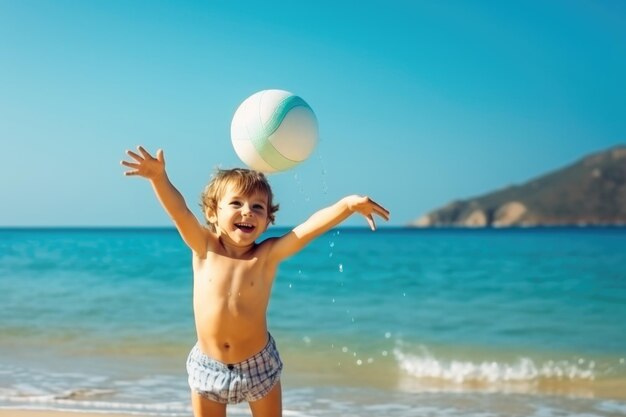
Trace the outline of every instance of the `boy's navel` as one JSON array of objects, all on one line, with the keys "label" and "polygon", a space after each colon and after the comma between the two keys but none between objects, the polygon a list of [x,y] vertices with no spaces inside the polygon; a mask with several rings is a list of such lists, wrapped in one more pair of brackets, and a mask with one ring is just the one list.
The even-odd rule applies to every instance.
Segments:
[{"label": "boy's navel", "polygon": [[225,349],[229,349],[230,348],[230,344],[228,343],[224,343],[224,345],[223,345]]}]

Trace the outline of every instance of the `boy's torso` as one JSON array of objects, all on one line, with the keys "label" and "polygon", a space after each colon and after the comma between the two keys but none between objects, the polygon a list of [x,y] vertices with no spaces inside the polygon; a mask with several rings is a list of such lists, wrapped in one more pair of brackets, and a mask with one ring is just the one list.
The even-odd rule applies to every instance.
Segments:
[{"label": "boy's torso", "polygon": [[203,352],[214,359],[227,364],[240,362],[254,355],[264,348],[268,340],[266,318],[266,312],[276,267],[268,264],[266,255],[267,245],[260,244],[256,246],[254,251],[244,259],[236,259],[226,256],[217,248],[210,248],[203,260],[194,255],[193,264],[194,278],[193,305],[199,346]]}]

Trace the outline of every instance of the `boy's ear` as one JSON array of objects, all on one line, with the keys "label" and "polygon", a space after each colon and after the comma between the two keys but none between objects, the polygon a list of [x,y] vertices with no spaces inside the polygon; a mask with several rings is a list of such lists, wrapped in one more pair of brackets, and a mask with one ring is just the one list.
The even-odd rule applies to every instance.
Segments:
[{"label": "boy's ear", "polygon": [[217,217],[215,214],[214,210],[213,210],[209,207],[208,206],[205,210],[205,215],[206,219],[208,222],[213,224],[217,222]]}]

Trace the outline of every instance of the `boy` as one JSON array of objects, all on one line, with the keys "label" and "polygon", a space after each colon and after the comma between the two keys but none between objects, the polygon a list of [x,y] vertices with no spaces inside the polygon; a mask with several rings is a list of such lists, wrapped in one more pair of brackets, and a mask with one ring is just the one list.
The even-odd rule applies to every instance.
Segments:
[{"label": "boy", "polygon": [[163,150],[158,150],[155,158],[139,145],[138,152],[126,151],[134,161],[121,161],[122,165],[130,168],[124,175],[139,175],[149,180],[159,201],[174,223],[184,241],[193,252],[193,305],[198,342],[191,351],[187,361],[194,416],[218,417],[226,415],[226,404],[247,401],[254,417],[273,417],[282,415],[280,375],[282,364],[273,339],[267,330],[266,313],[273,281],[280,262],[297,253],[311,241],[357,212],[366,218],[372,230],[376,230],[373,214],[389,220],[389,211],[367,197],[348,196],[331,206],[317,212],[306,221],[281,237],[267,239],[260,243],[255,242],[274,219],[278,206],[273,204],[273,195],[269,184],[263,174],[245,169],[219,170],[202,195],[203,212],[209,228],[202,226],[186,205],[183,197],[167,178]]}]

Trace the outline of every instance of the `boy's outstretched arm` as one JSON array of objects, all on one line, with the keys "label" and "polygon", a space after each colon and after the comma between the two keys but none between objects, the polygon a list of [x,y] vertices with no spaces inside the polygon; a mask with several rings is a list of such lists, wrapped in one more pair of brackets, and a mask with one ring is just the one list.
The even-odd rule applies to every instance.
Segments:
[{"label": "boy's outstretched arm", "polygon": [[163,151],[159,148],[155,158],[141,146],[137,147],[139,154],[129,150],[125,152],[136,162],[121,161],[121,164],[132,169],[123,173],[127,176],[140,176],[149,180],[159,201],[172,220],[186,244],[196,253],[202,255],[206,254],[206,237],[205,230],[187,206],[183,197],[170,181],[166,172]]},{"label": "boy's outstretched arm", "polygon": [[364,216],[368,222],[372,230],[376,229],[374,215],[379,216],[385,220],[389,220],[389,211],[368,197],[364,196],[353,195],[344,198],[333,205],[320,210],[312,215],[308,220],[296,227],[290,232],[275,240],[271,252],[272,256],[275,260],[280,261],[293,255],[303,248],[314,239],[342,222],[354,213],[358,213]]}]

